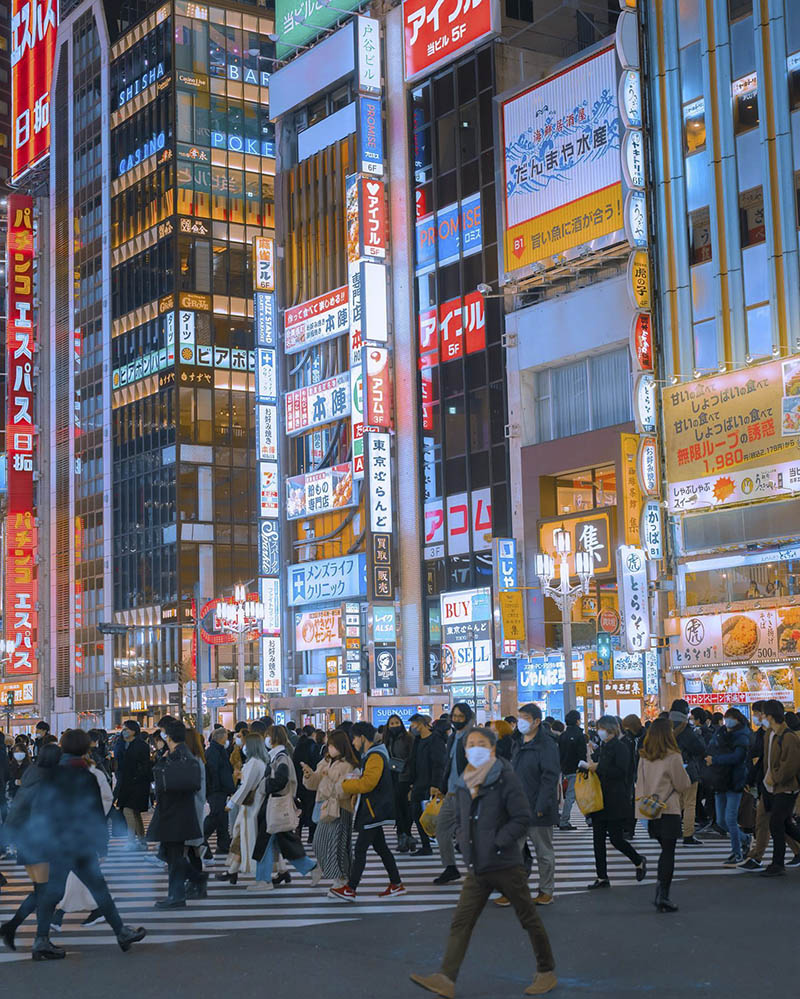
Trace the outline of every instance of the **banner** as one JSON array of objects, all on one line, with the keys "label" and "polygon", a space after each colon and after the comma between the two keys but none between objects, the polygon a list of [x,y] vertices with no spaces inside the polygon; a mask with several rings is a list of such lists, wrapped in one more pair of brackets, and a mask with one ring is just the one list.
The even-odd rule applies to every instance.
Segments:
[{"label": "banner", "polygon": [[671,646],[671,658],[674,669],[683,669],[725,664],[745,663],[749,666],[772,661],[792,661],[800,658],[800,607],[786,607],[743,612],[709,615],[697,615],[681,618],[679,635]]},{"label": "banner", "polygon": [[284,329],[285,351],[289,354],[297,352],[315,343],[320,343],[346,333],[350,325],[348,285],[345,285],[328,293],[287,309],[284,314]]},{"label": "banner", "polygon": [[407,82],[446,64],[475,46],[499,29],[500,19],[493,0],[443,0],[403,0],[405,75]]},{"label": "banner", "polygon": [[276,55],[279,61],[298,54],[298,50],[336,22],[343,12],[357,9],[360,5],[359,0],[338,0],[335,6],[326,4],[318,0],[275,0],[275,31],[278,36],[276,47]]},{"label": "banner", "polygon": [[351,415],[351,377],[348,371],[321,382],[296,389],[287,393],[285,399],[285,434],[292,436],[314,427],[329,423]]},{"label": "banner", "polygon": [[392,384],[389,352],[386,348],[369,346],[364,351],[365,376],[364,421],[368,428],[392,428]]},{"label": "banner", "polygon": [[[50,152],[50,98],[58,22],[58,0],[12,0],[11,5],[11,181],[16,182],[22,174],[42,160]],[[3,91],[8,94],[7,83]],[[9,18],[7,8],[4,17]]]},{"label": "banner", "polygon": [[442,661],[443,679],[445,683],[472,681],[474,672],[475,680],[485,682],[492,679],[494,663],[491,618],[492,614],[491,593],[489,588],[440,593],[442,640]]},{"label": "banner", "polygon": [[617,575],[621,615],[623,622],[623,634],[627,651],[632,653],[647,651],[650,645],[650,622],[648,588],[645,554],[640,548],[623,545],[617,549]]},{"label": "banner", "polygon": [[329,609],[310,611],[295,614],[295,651],[311,651],[329,648],[341,648],[343,644],[341,620],[341,606]]},{"label": "banner", "polygon": [[349,462],[319,471],[291,477],[286,480],[287,507],[287,519],[292,520],[312,514],[321,514],[350,507],[355,504],[352,463]]},{"label": "banner", "polygon": [[290,606],[296,606],[334,600],[366,596],[367,582],[366,554],[362,553],[342,557],[322,560],[290,566],[288,570],[288,602]]}]

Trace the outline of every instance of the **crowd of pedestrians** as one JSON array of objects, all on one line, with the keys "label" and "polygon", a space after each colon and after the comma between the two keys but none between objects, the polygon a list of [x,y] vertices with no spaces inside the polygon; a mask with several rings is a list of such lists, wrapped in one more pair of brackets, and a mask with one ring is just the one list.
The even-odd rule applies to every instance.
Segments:
[{"label": "crowd of pedestrians", "polygon": [[[415,983],[435,994],[450,998],[476,921],[494,892],[494,905],[511,908],[530,940],[538,972],[525,994],[542,995],[556,987],[554,957],[538,910],[556,900],[554,830],[575,831],[575,797],[592,832],[596,876],[588,890],[609,889],[608,844],[630,861],[637,882],[647,877],[647,859],[635,846],[640,821],[659,849],[654,908],[663,914],[677,911],[671,892],[678,846],[701,848],[707,837],[728,837],[731,851],[724,864],[776,878],[800,863],[800,830],[796,816],[800,783],[800,719],[777,701],[755,702],[750,721],[736,707],[716,716],[678,699],[654,721],[605,715],[583,730],[578,712],[569,711],[563,723],[544,717],[536,704],[521,705],[517,716],[479,726],[468,703],[460,703],[436,720],[420,712],[406,723],[396,714],[379,730],[366,721],[343,722],[332,732],[278,725],[269,718],[237,723],[233,733],[218,725],[206,737],[167,715],[149,735],[130,719],[113,738],[101,730],[68,730],[57,740],[41,721],[33,738],[0,739],[0,849],[25,869],[31,890],[13,916],[0,926],[0,941],[16,950],[16,931],[29,915],[37,920],[33,959],[62,959],[66,952],[51,941],[66,913],[86,911],[85,926],[106,920],[124,951],[145,937],[145,929],[124,926],[99,865],[107,850],[110,833],[124,837],[130,850],[167,872],[167,895],[153,902],[157,909],[183,909],[192,900],[206,898],[211,867],[217,881],[234,885],[245,874],[254,893],[272,893],[298,876],[324,888],[334,902],[356,903],[369,851],[377,854],[388,879],[378,898],[389,899],[406,893],[397,859],[385,835],[394,826],[398,853],[433,857],[435,844],[443,868],[432,884],[463,883],[441,967],[435,974],[412,974]],[[535,863],[538,888],[529,890]],[[771,840],[771,860],[763,864]]]}]

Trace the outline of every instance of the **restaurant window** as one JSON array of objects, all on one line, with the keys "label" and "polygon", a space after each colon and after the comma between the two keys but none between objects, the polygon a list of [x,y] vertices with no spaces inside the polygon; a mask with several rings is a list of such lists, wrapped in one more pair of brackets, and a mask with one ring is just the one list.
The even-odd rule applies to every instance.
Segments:
[{"label": "restaurant window", "polygon": [[763,197],[763,189],[759,187],[740,193],[739,200],[741,243],[743,247],[765,242],[765,227]]},{"label": "restaurant window", "polygon": [[712,255],[712,248],[710,226],[710,208],[706,206],[689,214],[689,245],[690,265],[702,263],[711,259]]},{"label": "restaurant window", "polygon": [[735,81],[732,85],[732,90],[734,117],[734,129],[736,136],[757,127],[759,123],[757,80],[755,72]]},{"label": "restaurant window", "polygon": [[616,468],[611,464],[558,476],[555,481],[557,515],[573,514],[593,509],[617,505],[616,480]]},{"label": "restaurant window", "polygon": [[684,149],[687,156],[705,149],[706,145],[706,131],[704,105],[704,100],[701,98],[683,106]]}]

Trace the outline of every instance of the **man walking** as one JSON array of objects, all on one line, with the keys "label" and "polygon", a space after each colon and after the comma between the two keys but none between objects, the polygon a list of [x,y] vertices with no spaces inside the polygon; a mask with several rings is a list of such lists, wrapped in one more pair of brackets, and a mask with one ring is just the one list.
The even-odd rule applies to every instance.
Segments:
[{"label": "man walking", "polygon": [[797,833],[792,817],[800,786],[800,735],[788,729],[785,720],[785,712],[782,702],[772,699],[765,702],[763,710],[769,726],[764,743],[764,767],[763,790],[764,808],[769,817],[769,827],[773,843],[773,854],[771,864],[760,874],[761,878],[785,875],[786,832]]},{"label": "man walking", "polygon": [[230,846],[230,834],[226,809],[227,800],[235,791],[232,768],[227,750],[228,734],[225,728],[213,730],[206,756],[206,790],[209,812],[204,821],[203,836],[207,845],[205,859],[211,860],[209,841],[211,834],[216,832],[216,856],[226,856]]},{"label": "man walking", "polygon": [[414,738],[409,768],[411,790],[410,797],[412,817],[420,837],[421,847],[411,852],[418,856],[431,856],[433,852],[430,839],[422,826],[420,821],[423,810],[423,802],[431,798],[431,788],[438,787],[443,781],[443,775],[447,759],[446,743],[440,732],[432,727],[432,720],[430,716],[416,713],[409,719],[409,729]]},{"label": "man walking", "polygon": [[580,715],[578,711],[573,709],[568,712],[565,717],[566,727],[559,737],[558,743],[560,759],[561,772],[567,783],[564,796],[564,801],[559,825],[562,830],[575,830],[576,827],[571,824],[571,814],[575,799],[575,782],[579,763],[587,759],[587,742],[586,737],[580,726]]},{"label": "man walking", "polygon": [[689,846],[702,845],[701,841],[695,837],[695,825],[699,780],[704,758],[707,752],[704,740],[689,725],[689,705],[684,699],[677,699],[672,703],[668,718],[672,721],[677,743],[682,755],[683,762],[691,783],[689,788],[679,794],[683,815],[682,824],[683,844]]},{"label": "man walking", "polygon": [[460,879],[461,875],[456,865],[454,843],[454,838],[457,818],[456,811],[456,788],[458,780],[466,765],[467,760],[465,752],[466,738],[475,726],[472,708],[466,702],[458,702],[453,707],[450,718],[453,729],[447,744],[447,762],[442,782],[443,787],[431,787],[431,797],[444,794],[444,799],[437,818],[437,831],[436,836],[444,871],[432,882],[440,886]]},{"label": "man walking", "polygon": [[137,721],[130,719],[123,724],[121,735],[123,749],[118,762],[118,777],[115,792],[116,807],[123,813],[128,829],[130,845],[146,851],[146,842],[142,813],[148,811],[150,806],[150,788],[152,777],[149,747],[140,734],[140,727]]}]

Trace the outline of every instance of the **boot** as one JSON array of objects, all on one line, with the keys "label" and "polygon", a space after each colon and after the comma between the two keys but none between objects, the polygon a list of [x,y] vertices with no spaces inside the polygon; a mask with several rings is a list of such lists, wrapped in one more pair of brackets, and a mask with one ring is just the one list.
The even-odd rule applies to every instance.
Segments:
[{"label": "boot", "polygon": [[657,890],[655,904],[658,912],[663,913],[673,913],[678,911],[678,906],[671,902],[669,898],[669,886],[659,886]]},{"label": "boot", "polygon": [[118,943],[123,952],[127,952],[133,944],[142,940],[146,935],[146,931],[143,927],[133,928],[124,924],[117,937]]},{"label": "boot", "polygon": [[398,853],[408,853],[410,849],[408,842],[408,836],[402,832],[398,837]]},{"label": "boot", "polygon": [[32,957],[33,961],[54,960],[62,959],[66,957],[66,950],[56,946],[50,941],[49,937],[41,937],[37,936],[32,949]]},{"label": "boot", "polygon": [[16,951],[15,940],[16,927],[12,922],[7,922],[0,925],[0,938],[3,942],[10,950]]}]

